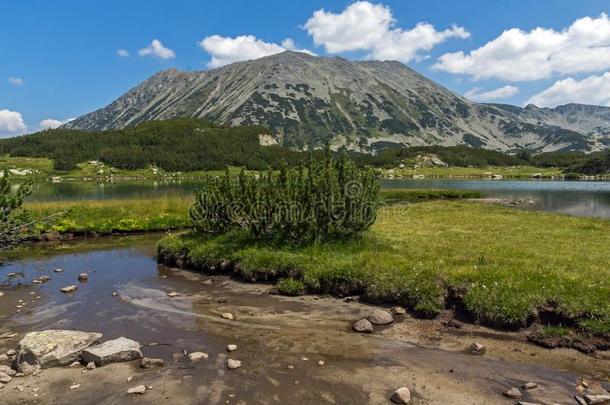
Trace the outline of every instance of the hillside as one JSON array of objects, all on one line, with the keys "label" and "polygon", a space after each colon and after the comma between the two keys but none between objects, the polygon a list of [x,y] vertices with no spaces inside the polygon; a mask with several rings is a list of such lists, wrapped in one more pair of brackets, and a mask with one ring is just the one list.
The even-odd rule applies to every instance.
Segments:
[{"label": "hillside", "polygon": [[395,145],[406,146],[435,145],[465,145],[505,151],[525,148],[538,151],[573,150],[590,151],[603,149],[610,141],[610,108],[572,105],[554,109],[522,108],[512,106],[474,103],[448,90],[398,62],[352,61],[337,57],[317,57],[297,52],[287,51],[282,53],[254,60],[236,63],[207,71],[183,72],[173,69],[160,72],[129,91],[106,107],[85,115],[65,125],[66,128],[94,131],[125,128],[150,120],[162,120],[180,117],[202,118],[219,124],[238,125],[262,125],[270,129],[277,143],[294,148],[319,147],[330,140],[337,147],[345,145],[354,150],[369,152]]}]

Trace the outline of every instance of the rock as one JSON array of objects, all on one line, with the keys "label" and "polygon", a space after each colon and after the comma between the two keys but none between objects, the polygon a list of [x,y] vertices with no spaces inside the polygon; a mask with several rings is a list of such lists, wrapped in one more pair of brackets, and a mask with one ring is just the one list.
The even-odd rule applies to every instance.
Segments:
[{"label": "rock", "polygon": [[96,366],[95,362],[91,361],[92,362],[87,363],[86,368],[88,370],[92,370],[96,368]]},{"label": "rock", "polygon": [[542,405],[538,403],[534,403],[522,401],[518,401],[517,404],[518,405]]},{"label": "rock", "polygon": [[242,366],[242,362],[240,360],[228,359],[227,362],[227,368],[230,370],[234,370],[239,368]]},{"label": "rock", "polygon": [[363,333],[372,333],[373,331],[373,326],[372,324],[369,320],[365,319],[361,319],[353,324],[353,328],[356,332]]},{"label": "rock", "polygon": [[12,377],[16,375],[14,374],[17,374],[17,372],[11,368],[7,366],[0,366],[0,372],[4,373]]},{"label": "rock", "polygon": [[42,281],[44,283],[50,280],[51,278],[49,276],[43,275],[39,277],[38,280]]},{"label": "rock", "polygon": [[461,322],[458,321],[454,319],[450,319],[450,320],[444,323],[444,326],[451,328],[460,329],[462,326]]},{"label": "rock", "polygon": [[0,292],[0,297],[3,297],[5,294],[2,292]]},{"label": "rock", "polygon": [[172,360],[175,362],[181,361],[185,356],[183,353],[173,353],[172,356]]},{"label": "rock", "polygon": [[73,292],[77,290],[77,286],[75,285],[71,285],[64,287],[59,290],[64,293],[69,293]]},{"label": "rock", "polygon": [[180,295],[176,292],[169,292],[168,291],[167,296],[172,298],[175,297],[176,297]]},{"label": "rock", "polygon": [[230,313],[223,313],[222,312],[221,317],[228,320],[234,320],[234,315]]},{"label": "rock", "polygon": [[522,395],[519,389],[515,387],[513,387],[508,390],[504,392],[503,391],[503,395],[509,398],[516,399],[521,399],[522,397]]},{"label": "rock", "polygon": [[398,306],[396,306],[391,309],[392,314],[397,315],[404,315],[406,314],[406,310],[402,307]]},{"label": "rock", "polygon": [[538,384],[533,382],[528,382],[522,385],[522,387],[523,389],[528,390],[534,389],[538,387]]},{"label": "rock", "polygon": [[394,391],[394,392],[390,398],[390,399],[393,403],[400,404],[408,404],[411,400],[411,395],[410,390],[406,387],[401,387]]},{"label": "rock", "polygon": [[587,405],[587,403],[583,397],[577,395],[573,397],[577,404],[580,405]]},{"label": "rock", "polygon": [[144,385],[138,385],[138,386],[131,388],[127,390],[127,394],[144,394],[146,391],[146,386]]},{"label": "rock", "polygon": [[193,352],[188,355],[190,361],[194,363],[199,361],[204,360],[209,358],[209,355],[207,353],[199,352]]},{"label": "rock", "polygon": [[326,363],[322,360],[319,360],[318,363],[319,366],[324,366],[325,364]]},{"label": "rock", "polygon": [[145,369],[158,367],[162,367],[166,364],[165,363],[162,359],[154,358],[145,358],[147,357],[143,358],[141,362],[140,367]]},{"label": "rock", "polygon": [[82,364],[78,361],[75,361],[71,363],[68,367],[72,368],[76,367],[80,367],[81,365]]},{"label": "rock", "polygon": [[375,309],[368,317],[369,322],[375,325],[384,325],[389,324],[393,322],[393,318],[391,314],[385,310]]},{"label": "rock", "polygon": [[80,384],[74,384],[70,386],[70,389],[76,389],[80,387]]},{"label": "rock", "polygon": [[55,269],[54,270],[55,273],[60,273],[64,271],[64,270],[60,268],[57,268]]},{"label": "rock", "polygon": [[233,352],[237,350],[237,345],[233,344],[228,344],[226,350],[229,352]]},{"label": "rock", "polygon": [[587,394],[589,395],[584,395],[584,398],[588,405],[606,405],[610,404],[610,395],[599,395]]},{"label": "rock", "polygon": [[473,342],[470,348],[470,350],[471,354],[476,355],[482,355],[485,353],[486,349],[483,345],[477,342]]},{"label": "rock", "polygon": [[344,298],[344,302],[347,302],[358,301],[360,297],[358,296],[348,296]]},{"label": "rock", "polygon": [[82,357],[86,363],[93,362],[97,366],[103,366],[110,363],[129,361],[142,358],[142,354],[140,350],[140,344],[133,340],[122,337],[107,341],[101,344],[83,350]]},{"label": "rock", "polygon": [[9,357],[5,354],[0,354],[0,362],[3,362],[8,361]]},{"label": "rock", "polygon": [[10,356],[15,356],[17,353],[17,351],[13,349],[11,349],[6,352],[6,353],[7,356],[12,357]]},{"label": "rock", "polygon": [[23,339],[19,342],[19,351],[17,355],[17,364],[24,362],[33,365],[38,365],[42,368],[67,365],[79,359],[83,350],[99,342],[102,338],[102,334],[98,333],[64,330],[44,330],[46,331],[31,332],[25,335]]},{"label": "rock", "polygon": [[9,383],[12,379],[12,377],[7,374],[3,372],[0,372],[0,383],[5,383],[3,384]]},{"label": "rock", "polygon": [[78,277],[78,279],[80,282],[84,282],[88,280],[89,278],[88,274],[86,273],[80,273]]}]

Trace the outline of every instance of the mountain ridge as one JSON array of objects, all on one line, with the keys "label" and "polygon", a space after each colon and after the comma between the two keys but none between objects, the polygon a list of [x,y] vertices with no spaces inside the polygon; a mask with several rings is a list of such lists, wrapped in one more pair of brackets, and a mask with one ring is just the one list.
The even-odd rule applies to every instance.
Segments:
[{"label": "mountain ridge", "polygon": [[532,106],[520,107],[501,104],[482,104],[471,101],[449,90],[398,61],[353,61],[340,57],[319,57],[291,51],[281,53],[253,60],[238,62],[208,71],[183,72],[173,68],[161,71],[136,86],[105,107],[84,115],[68,123],[63,127],[90,131],[123,128],[146,121],[185,117],[202,118],[219,124],[238,125],[264,125],[270,129],[279,144],[298,149],[314,148],[330,142],[333,146],[368,152],[394,145],[415,146],[436,144],[445,146],[466,145],[504,151],[527,149],[536,151],[573,150],[595,151],[610,146],[610,108],[572,104],[551,109]]}]

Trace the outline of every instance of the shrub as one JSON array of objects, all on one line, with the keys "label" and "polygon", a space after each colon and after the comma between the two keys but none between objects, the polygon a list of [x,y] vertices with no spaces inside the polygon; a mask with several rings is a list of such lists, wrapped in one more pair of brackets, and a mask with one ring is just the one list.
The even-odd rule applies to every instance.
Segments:
[{"label": "shrub", "polygon": [[8,178],[8,172],[4,171],[0,180],[0,249],[4,249],[12,246],[19,241],[24,231],[22,227],[27,219],[27,213],[20,209],[23,203],[23,199],[30,194],[30,188],[29,184],[22,185],[15,191],[12,190],[12,185]]},{"label": "shrub", "polygon": [[316,161],[310,157],[304,164],[290,169],[284,162],[277,174],[269,170],[254,176],[247,175],[243,169],[238,176],[233,176],[227,171],[223,177],[207,177],[189,210],[189,217],[196,231],[203,233],[216,234],[223,233],[235,228],[248,229],[253,236],[275,241],[302,242],[347,236],[365,230],[375,222],[378,206],[378,185],[371,170],[359,168],[344,154],[334,159],[328,147],[323,159]]}]

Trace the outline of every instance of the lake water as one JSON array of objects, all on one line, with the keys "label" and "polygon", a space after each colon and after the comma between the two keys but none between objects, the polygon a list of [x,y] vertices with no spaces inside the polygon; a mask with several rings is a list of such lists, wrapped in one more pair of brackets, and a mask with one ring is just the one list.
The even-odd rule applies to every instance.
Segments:
[{"label": "lake water", "polygon": [[[519,206],[530,209],[561,213],[568,215],[602,218],[610,218],[610,182],[557,181],[507,180],[496,181],[492,180],[425,179],[421,180],[403,179],[399,180],[381,180],[382,188],[431,189],[460,189],[481,191],[486,198],[497,198],[525,201]],[[131,182],[101,183],[89,182],[35,183],[30,201],[43,201],[89,199],[128,198],[140,198],[182,195],[191,195],[200,185],[199,181],[190,180],[188,181],[156,182]]]}]

